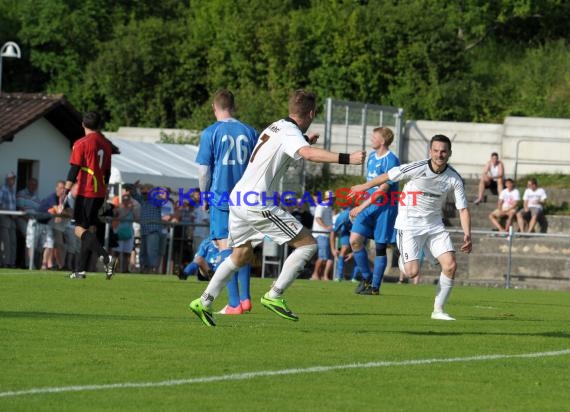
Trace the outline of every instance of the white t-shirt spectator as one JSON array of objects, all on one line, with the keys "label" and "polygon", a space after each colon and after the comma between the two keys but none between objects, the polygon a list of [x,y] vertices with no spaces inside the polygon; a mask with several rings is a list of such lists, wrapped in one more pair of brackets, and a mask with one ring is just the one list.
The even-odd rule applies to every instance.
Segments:
[{"label": "white t-shirt spectator", "polygon": [[511,191],[505,188],[499,196],[499,199],[502,200],[502,210],[505,211],[515,207],[520,199],[520,194],[519,190],[515,188]]},{"label": "white t-shirt spectator", "polygon": [[[316,217],[320,217],[325,225],[332,226],[332,207],[328,205],[324,205],[318,204],[315,209],[315,213],[314,218],[312,229],[313,231],[314,237],[323,236],[329,236],[329,229],[319,224]],[[326,232],[328,233],[321,233]]]},{"label": "white t-shirt spectator", "polygon": [[527,188],[523,195],[523,200],[528,201],[528,207],[533,208],[544,209],[540,202],[546,201],[547,197],[546,193],[543,188],[538,188],[534,190]]}]

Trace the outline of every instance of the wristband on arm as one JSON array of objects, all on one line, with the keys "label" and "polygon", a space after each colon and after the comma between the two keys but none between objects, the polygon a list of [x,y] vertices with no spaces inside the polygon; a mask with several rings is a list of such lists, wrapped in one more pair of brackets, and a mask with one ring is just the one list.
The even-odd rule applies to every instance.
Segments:
[{"label": "wristband on arm", "polygon": [[339,153],[339,157],[338,162],[340,164],[350,164],[350,154],[346,153]]}]

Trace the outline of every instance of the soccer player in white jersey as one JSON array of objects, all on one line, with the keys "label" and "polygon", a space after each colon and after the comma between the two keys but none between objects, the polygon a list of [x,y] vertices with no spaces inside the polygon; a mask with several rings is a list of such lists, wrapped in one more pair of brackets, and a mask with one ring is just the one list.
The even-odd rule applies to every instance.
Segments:
[{"label": "soccer player in white jersey", "polygon": [[357,193],[390,181],[409,180],[403,190],[395,226],[398,231],[397,243],[400,251],[400,269],[408,276],[412,278],[418,275],[420,268],[420,252],[426,247],[439,262],[442,269],[439,280],[431,318],[437,320],[456,320],[443,310],[452,288],[457,266],[454,247],[443,223],[442,204],[447,193],[453,191],[455,198],[455,205],[459,212],[461,226],[464,233],[463,242],[460,249],[467,254],[472,251],[471,230],[471,221],[462,178],[448,163],[451,152],[451,140],[443,135],[434,135],[430,142],[429,159],[402,165],[391,169],[387,172],[363,184],[351,187],[351,192]]},{"label": "soccer player in white jersey", "polygon": [[229,243],[233,248],[231,256],[223,261],[219,266],[201,297],[192,301],[189,306],[206,326],[216,326],[211,307],[214,299],[218,296],[228,279],[244,265],[251,261],[253,253],[252,242],[257,243],[267,237],[279,244],[287,243],[295,249],[285,261],[281,273],[271,288],[261,299],[261,303],[267,308],[283,318],[294,321],[298,321],[298,316],[289,309],[283,297],[285,290],[291,285],[305,265],[310,261],[317,249],[316,242],[311,233],[292,215],[278,206],[279,182],[291,163],[295,160],[304,159],[320,163],[361,164],[365,158],[365,152],[359,151],[351,153],[336,153],[310,146],[318,139],[318,134],[304,135],[315,117],[316,107],[316,95],[303,90],[296,90],[289,99],[289,116],[273,123],[261,133],[243,176],[235,186],[230,196]]}]

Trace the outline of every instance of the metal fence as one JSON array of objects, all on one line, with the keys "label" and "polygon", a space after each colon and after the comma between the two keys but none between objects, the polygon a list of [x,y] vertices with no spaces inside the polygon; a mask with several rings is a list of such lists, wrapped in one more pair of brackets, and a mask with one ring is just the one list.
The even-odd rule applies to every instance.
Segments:
[{"label": "metal fence", "polygon": [[[358,150],[366,150],[369,146],[369,137],[373,129],[380,126],[389,127],[393,130],[395,137],[390,149],[401,157],[403,150],[404,109],[400,108],[357,102],[344,101],[327,98],[325,106],[324,131],[324,144],[325,149],[340,152],[352,152]],[[330,172],[334,174],[364,175],[365,165],[360,166],[344,165],[330,165]]]}]

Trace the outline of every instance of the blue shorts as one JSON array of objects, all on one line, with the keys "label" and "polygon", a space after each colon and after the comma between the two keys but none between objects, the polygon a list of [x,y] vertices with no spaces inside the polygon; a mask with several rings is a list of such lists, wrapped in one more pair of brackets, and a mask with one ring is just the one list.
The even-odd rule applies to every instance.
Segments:
[{"label": "blue shorts", "polygon": [[225,210],[210,206],[210,235],[212,240],[223,239],[229,239],[229,210]]},{"label": "blue shorts", "polygon": [[341,246],[349,246],[350,244],[350,234],[343,234],[339,236],[339,241]]},{"label": "blue shorts", "polygon": [[356,217],[353,223],[352,231],[368,239],[374,239],[375,243],[389,244],[396,242],[396,232],[394,226],[398,211],[397,206],[380,206],[370,205]]},{"label": "blue shorts", "polygon": [[332,253],[330,247],[330,242],[329,237],[325,236],[317,236],[316,241],[317,241],[318,251],[318,259],[327,260],[332,260]]}]

